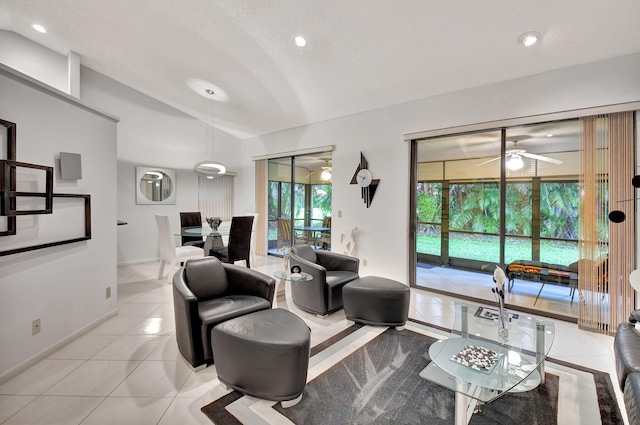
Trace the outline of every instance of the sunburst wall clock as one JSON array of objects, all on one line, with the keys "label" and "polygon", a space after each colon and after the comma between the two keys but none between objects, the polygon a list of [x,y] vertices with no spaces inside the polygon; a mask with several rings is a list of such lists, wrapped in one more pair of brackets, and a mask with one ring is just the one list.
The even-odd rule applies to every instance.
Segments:
[{"label": "sunburst wall clock", "polygon": [[361,189],[361,195],[368,209],[369,208],[374,196],[380,181],[380,179],[373,179],[372,174],[368,168],[368,164],[366,158],[361,151],[360,162],[351,180],[350,184],[357,184]]}]

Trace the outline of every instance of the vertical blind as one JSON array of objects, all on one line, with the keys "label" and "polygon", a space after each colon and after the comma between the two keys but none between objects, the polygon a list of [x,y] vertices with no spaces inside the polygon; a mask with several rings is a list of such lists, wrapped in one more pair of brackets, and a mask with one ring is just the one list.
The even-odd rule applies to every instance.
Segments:
[{"label": "vertical blind", "polygon": [[[635,264],[635,202],[627,202],[635,197],[631,180],[634,175],[634,160],[633,111],[581,118],[582,134],[580,183],[581,187],[580,212],[578,289],[580,301],[578,319],[578,327],[596,332],[613,335],[618,323],[626,320],[634,305],[634,292],[630,286],[628,277]],[[614,223],[608,220],[608,213],[613,210],[619,210],[625,213],[627,219],[621,223]]]},{"label": "vertical blind", "polygon": [[259,214],[260,220],[256,229],[256,241],[255,250],[256,254],[264,256],[267,255],[268,247],[268,233],[267,229],[268,223],[268,174],[267,170],[268,163],[267,159],[255,160],[255,198],[256,210]]},{"label": "vertical blind", "polygon": [[203,218],[212,217],[219,217],[224,221],[228,221],[232,219],[234,208],[234,176],[223,175],[210,179],[200,176],[198,178],[198,196],[199,210],[202,214]]}]

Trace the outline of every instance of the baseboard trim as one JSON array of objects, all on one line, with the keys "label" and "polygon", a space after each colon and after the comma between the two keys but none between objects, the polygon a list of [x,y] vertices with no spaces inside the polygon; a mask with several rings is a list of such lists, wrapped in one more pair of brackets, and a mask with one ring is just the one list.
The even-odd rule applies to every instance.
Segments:
[{"label": "baseboard trim", "polygon": [[108,320],[118,315],[118,310],[116,307],[115,309],[76,331],[61,339],[50,346],[4,372],[0,374],[0,384],[4,383],[25,371],[40,361],[48,357],[48,356],[89,331]]}]

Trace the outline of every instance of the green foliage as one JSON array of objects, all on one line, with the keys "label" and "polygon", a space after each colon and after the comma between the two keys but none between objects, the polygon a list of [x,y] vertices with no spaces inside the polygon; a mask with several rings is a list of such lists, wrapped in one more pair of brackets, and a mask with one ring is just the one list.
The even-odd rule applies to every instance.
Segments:
[{"label": "green foliage", "polygon": [[497,233],[499,228],[500,195],[497,183],[488,183],[460,184],[452,184],[450,187],[450,229],[455,230],[462,230],[487,233]]},{"label": "green foliage", "polygon": [[417,203],[417,216],[419,221],[424,222],[433,222],[437,223],[441,222],[442,210],[442,183],[420,183],[418,188]]},{"label": "green foliage", "polygon": [[541,220],[541,236],[569,239],[578,239],[579,192],[579,183],[575,182],[562,182],[560,183],[541,183],[541,204],[540,208]]},{"label": "green foliage", "polygon": [[323,185],[312,185],[311,189],[312,197],[312,201],[311,205],[312,209],[319,209],[321,213],[321,217],[313,217],[316,218],[320,218],[331,217],[332,213],[332,184],[325,184]]}]

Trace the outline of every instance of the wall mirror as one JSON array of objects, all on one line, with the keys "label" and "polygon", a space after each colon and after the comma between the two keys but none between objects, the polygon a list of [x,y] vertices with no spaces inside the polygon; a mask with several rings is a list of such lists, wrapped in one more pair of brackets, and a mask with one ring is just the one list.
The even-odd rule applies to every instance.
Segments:
[{"label": "wall mirror", "polygon": [[155,167],[144,167],[138,166],[136,169],[136,204],[176,204],[176,174],[175,170]]}]

